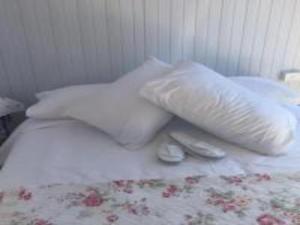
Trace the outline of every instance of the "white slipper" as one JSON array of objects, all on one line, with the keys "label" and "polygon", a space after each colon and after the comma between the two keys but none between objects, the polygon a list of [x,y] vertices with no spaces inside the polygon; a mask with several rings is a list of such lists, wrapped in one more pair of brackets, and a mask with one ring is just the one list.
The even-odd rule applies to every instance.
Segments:
[{"label": "white slipper", "polygon": [[218,159],[226,157],[226,153],[221,149],[204,141],[200,140],[195,137],[184,132],[176,131],[172,131],[174,132],[170,132],[169,136],[171,137],[179,143],[186,147],[188,149],[185,149],[188,153],[194,156],[202,156],[204,157]]},{"label": "white slipper", "polygon": [[166,144],[162,144],[157,153],[158,158],[163,161],[165,162],[172,163],[178,163],[184,160],[185,158],[185,153],[183,150],[183,148],[175,143],[164,143]]}]

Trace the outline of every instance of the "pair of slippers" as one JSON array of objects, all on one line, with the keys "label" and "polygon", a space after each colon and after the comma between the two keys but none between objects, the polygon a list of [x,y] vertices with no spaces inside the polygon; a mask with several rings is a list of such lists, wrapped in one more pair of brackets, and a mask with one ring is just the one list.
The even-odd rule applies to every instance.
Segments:
[{"label": "pair of slippers", "polygon": [[202,157],[214,159],[220,159],[225,157],[226,153],[221,149],[204,141],[199,140],[198,138],[192,135],[188,134],[184,132],[177,131],[169,132],[169,136],[174,140],[167,143],[163,144],[159,149],[157,153],[159,159],[165,162],[172,163],[177,163],[182,162],[185,158],[187,153],[194,157]]}]

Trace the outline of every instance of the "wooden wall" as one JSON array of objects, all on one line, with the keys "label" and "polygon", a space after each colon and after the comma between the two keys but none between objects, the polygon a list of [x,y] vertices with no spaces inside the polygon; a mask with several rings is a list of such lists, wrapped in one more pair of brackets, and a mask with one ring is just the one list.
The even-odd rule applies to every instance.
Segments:
[{"label": "wooden wall", "polygon": [[182,59],[193,59],[205,64],[226,75],[260,75],[276,78],[284,70],[300,69],[300,0],[0,0],[0,95],[10,96],[29,103],[34,100],[33,94],[39,91],[74,84],[113,81],[122,74],[141,64],[148,55],[152,55],[168,62],[174,63]]}]

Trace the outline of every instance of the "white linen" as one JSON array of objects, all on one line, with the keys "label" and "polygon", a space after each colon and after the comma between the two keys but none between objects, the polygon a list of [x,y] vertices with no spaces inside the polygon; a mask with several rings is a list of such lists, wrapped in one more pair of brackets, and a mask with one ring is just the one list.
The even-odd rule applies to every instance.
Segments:
[{"label": "white linen", "polygon": [[297,132],[297,147],[290,150],[286,156],[272,157],[263,156],[240,148],[227,143],[203,132],[203,138],[209,143],[213,144],[227,152],[228,157],[221,160],[196,159],[189,157],[178,165],[164,164],[157,159],[156,153],[158,146],[165,142],[167,137],[166,132],[175,128],[190,129],[186,122],[178,121],[173,121],[154,141],[138,151],[129,151],[118,145],[110,138],[96,129],[77,121],[68,120],[56,121],[41,121],[29,119],[17,130],[0,150],[1,153],[12,150],[3,168],[0,172],[0,187],[7,187],[17,185],[41,185],[57,183],[82,183],[86,184],[109,181],[117,179],[167,178],[171,178],[195,175],[228,175],[261,172],[269,172],[300,171],[300,133]]},{"label": "white linen", "polygon": [[260,77],[242,76],[238,76],[234,77],[230,77],[231,80],[241,85],[262,96],[280,103],[286,104],[300,104],[300,93],[296,91],[291,89],[286,85],[284,83],[269,79]]},{"label": "white linen", "polygon": [[149,82],[142,88],[141,92],[142,96],[168,111],[190,122],[204,130],[213,134],[225,140],[239,145],[262,154],[271,155],[285,154],[291,144],[293,144],[296,125],[296,119],[292,113],[285,109],[275,102],[262,98],[246,88],[237,84],[214,71],[200,64],[191,62],[185,62],[177,66],[169,73],[165,76]]}]

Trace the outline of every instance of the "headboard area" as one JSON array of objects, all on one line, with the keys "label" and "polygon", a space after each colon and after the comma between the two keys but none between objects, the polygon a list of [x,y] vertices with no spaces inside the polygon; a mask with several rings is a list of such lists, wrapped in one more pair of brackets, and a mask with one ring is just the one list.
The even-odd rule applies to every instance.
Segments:
[{"label": "headboard area", "polygon": [[147,56],[153,55],[167,62],[174,63],[182,59],[192,59],[203,63],[225,75],[260,75],[273,78],[277,78],[282,71],[300,69],[300,0],[0,0],[0,96],[8,96],[29,103],[34,101],[34,93],[43,90],[51,89],[67,85],[75,84],[113,81],[126,72],[141,64]]}]

